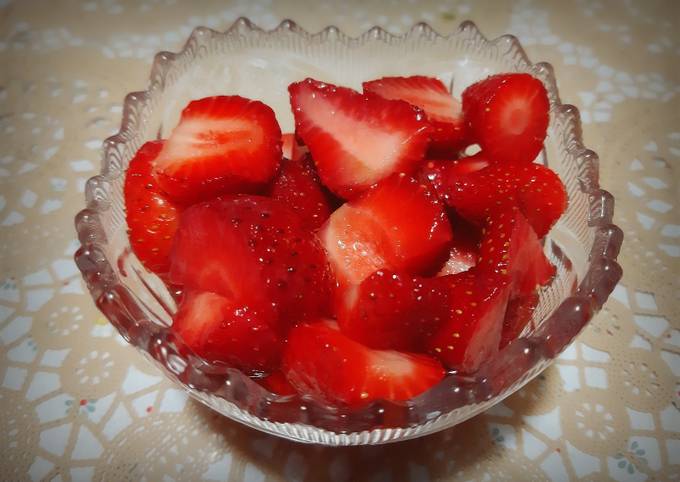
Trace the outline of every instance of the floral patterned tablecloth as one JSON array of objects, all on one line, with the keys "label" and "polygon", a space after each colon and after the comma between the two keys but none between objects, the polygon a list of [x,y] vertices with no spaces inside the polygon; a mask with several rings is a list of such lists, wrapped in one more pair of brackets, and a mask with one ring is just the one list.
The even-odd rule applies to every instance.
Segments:
[{"label": "floral patterned tablecloth", "polygon": [[[680,480],[680,218],[677,207],[680,195],[680,1],[555,0],[414,2],[410,1],[315,2],[122,0],[33,2],[0,0],[0,480],[305,480],[309,481],[502,480]],[[473,19],[489,37],[509,32],[518,36],[532,58],[554,64],[563,100],[581,108],[586,144],[600,154],[602,185],[617,197],[616,221],[627,235],[620,258],[625,275],[603,311],[558,360],[531,384],[488,412],[454,428],[426,438],[382,447],[332,449],[294,444],[241,427],[190,400],[122,340],[92,304],[71,257],[76,247],[71,219],[83,205],[83,183],[98,170],[102,139],[117,131],[124,94],[144,88],[154,52],[179,49],[195,25],[226,29],[238,16],[246,16],[268,29],[290,17],[312,32],[333,23],[354,36],[376,24],[398,33],[423,20],[441,32],[450,32],[464,19]]]}]

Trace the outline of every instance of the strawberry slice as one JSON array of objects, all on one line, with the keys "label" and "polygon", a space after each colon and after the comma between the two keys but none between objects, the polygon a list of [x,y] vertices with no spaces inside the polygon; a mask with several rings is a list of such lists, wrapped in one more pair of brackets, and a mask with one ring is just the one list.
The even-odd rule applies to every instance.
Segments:
[{"label": "strawberry slice", "polygon": [[453,97],[445,85],[438,78],[417,75],[408,77],[385,77],[363,83],[363,93],[372,93],[391,100],[402,100],[420,108],[425,112],[432,127],[430,134],[431,138],[428,150],[428,155],[437,157],[455,155],[457,151],[466,146],[465,124],[463,119],[461,103]]},{"label": "strawberry slice", "polygon": [[274,321],[274,311],[267,305],[257,308],[241,305],[226,297],[210,292],[191,291],[186,293],[173,322],[172,329],[195,354],[210,362],[222,362],[250,373],[271,371],[277,367],[280,359],[282,345],[271,325]]},{"label": "strawberry slice", "polygon": [[429,137],[429,126],[426,118],[421,110],[405,102],[385,99],[373,94],[363,95],[351,89],[309,79],[291,84],[289,88],[297,134],[309,149],[324,185],[339,196],[348,199],[355,197],[370,186],[396,172],[412,173],[418,168],[424,156]]},{"label": "strawberry slice", "polygon": [[298,143],[297,139],[294,133],[283,133],[282,136],[282,154],[283,158],[288,159],[294,161],[298,161],[302,159],[308,152],[305,146]]},{"label": "strawberry slice", "polygon": [[404,401],[421,394],[439,382],[444,377],[444,370],[437,361],[422,355],[415,355],[389,350],[373,350],[343,335],[332,321],[321,321],[310,325],[305,324],[295,327],[290,333],[283,357],[283,371],[290,383],[301,393],[309,394],[325,402],[355,407],[380,399],[391,401]]},{"label": "strawberry slice", "polygon": [[529,74],[513,73],[492,76],[468,87],[462,94],[462,100],[464,116],[468,122],[471,139],[479,144],[489,159],[495,162],[506,162],[529,163],[535,159],[543,147],[549,121],[549,112],[550,106],[547,92],[542,82]]},{"label": "strawberry slice", "polygon": [[270,194],[272,198],[284,204],[299,216],[305,226],[311,230],[318,229],[330,215],[332,209],[328,198],[320,182],[309,157],[304,156],[300,159],[294,160],[284,159],[278,174],[273,183]]},{"label": "strawberry slice", "polygon": [[429,352],[439,359],[445,366],[464,374],[476,373],[480,366],[498,351],[504,316],[510,291],[507,278],[478,272],[474,269],[455,275],[446,277],[449,283],[449,315],[434,335],[429,338],[428,343]]},{"label": "strawberry slice", "polygon": [[481,271],[494,273],[508,277],[511,281],[512,296],[518,295],[530,295],[539,287],[549,283],[555,272],[554,266],[549,262],[544,253],[536,234],[518,208],[514,207],[509,207],[490,214],[486,220],[480,244],[478,266]]},{"label": "strawberry slice", "polygon": [[510,300],[506,311],[499,348],[502,349],[518,337],[531,320],[534,311],[538,303],[539,299],[538,292],[534,292],[528,295],[518,297]]},{"label": "strawberry slice", "polygon": [[356,285],[379,268],[388,268],[414,274],[425,273],[435,270],[444,261],[452,236],[451,229],[442,205],[427,185],[403,174],[398,174],[380,182],[360,197],[347,203],[332,214],[319,233],[340,285]]},{"label": "strawberry slice", "polygon": [[421,351],[423,347],[423,340],[432,333],[447,316],[448,290],[448,283],[441,278],[425,278],[397,273],[387,270],[378,270],[363,281],[351,298],[351,304],[338,314],[338,323],[342,332],[353,339],[375,349],[393,349],[405,351]]},{"label": "strawberry slice", "polygon": [[200,290],[210,290],[246,305],[260,306],[269,302],[276,310],[283,330],[291,324],[328,313],[329,301],[332,296],[334,281],[322,245],[302,225],[298,217],[279,202],[268,198],[243,195],[190,206],[182,215],[171,255],[170,281],[174,283]]},{"label": "strawberry slice", "polygon": [[172,132],[155,162],[156,177],[161,188],[173,199],[187,203],[208,199],[224,193],[252,192],[266,185],[274,175],[281,158],[281,132],[272,109],[261,102],[237,96],[216,96],[193,101],[183,110],[179,123]]},{"label": "strawberry slice", "polygon": [[163,147],[163,141],[152,141],[144,144],[138,151],[130,163],[126,173],[124,188],[124,195],[129,239],[132,250],[147,269],[162,275],[168,272],[170,265],[169,256],[173,240],[179,221],[180,208],[163,194],[159,188],[152,174],[152,164]]},{"label": "strawberry slice", "polygon": [[427,164],[422,172],[431,182],[440,198],[459,213],[462,217],[481,225],[488,215],[504,206],[519,206],[540,238],[546,235],[567,207],[568,200],[565,188],[557,174],[545,166],[538,164],[497,163],[476,171],[466,172],[467,167],[463,168],[447,161],[435,161]]}]

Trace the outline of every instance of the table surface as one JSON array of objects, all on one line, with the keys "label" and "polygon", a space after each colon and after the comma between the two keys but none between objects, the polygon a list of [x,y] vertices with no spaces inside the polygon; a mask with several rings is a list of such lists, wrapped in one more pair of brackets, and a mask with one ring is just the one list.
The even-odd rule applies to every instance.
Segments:
[{"label": "table surface", "polygon": [[[676,208],[680,195],[680,2],[591,1],[451,2],[311,2],[178,2],[171,0],[30,2],[0,0],[0,427],[0,480],[92,480],[380,480],[660,480],[680,478],[680,265],[680,219]],[[332,23],[355,35],[376,24],[398,33],[421,19],[448,33],[464,19],[473,19],[489,37],[509,32],[519,37],[532,59],[553,63],[563,100],[580,107],[586,144],[600,155],[601,183],[617,198],[616,220],[627,236],[620,258],[625,273],[608,304],[558,361],[528,386],[488,412],[454,428],[423,439],[382,447],[333,449],[293,444],[242,427],[191,401],[121,340],[91,302],[72,259],[75,247],[72,217],[83,205],[83,183],[98,170],[102,139],[118,130],[124,94],[144,87],[154,52],[179,49],[195,25],[226,29],[238,16],[247,16],[261,26],[272,29],[282,18],[292,18],[312,32]]]}]

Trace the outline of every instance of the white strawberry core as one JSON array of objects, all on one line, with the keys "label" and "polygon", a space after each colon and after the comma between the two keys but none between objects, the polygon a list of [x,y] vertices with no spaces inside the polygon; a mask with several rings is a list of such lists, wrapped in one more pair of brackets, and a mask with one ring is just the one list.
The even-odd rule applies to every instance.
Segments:
[{"label": "white strawberry core", "polygon": [[407,356],[396,351],[390,350],[373,350],[370,363],[373,371],[380,379],[392,379],[400,377],[408,377],[413,374],[414,364]]}]

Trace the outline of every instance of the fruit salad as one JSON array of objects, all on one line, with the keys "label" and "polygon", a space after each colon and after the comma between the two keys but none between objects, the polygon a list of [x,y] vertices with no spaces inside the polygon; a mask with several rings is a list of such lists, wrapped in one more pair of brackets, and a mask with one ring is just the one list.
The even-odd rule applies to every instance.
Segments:
[{"label": "fruit salad", "polygon": [[457,100],[439,79],[424,76],[386,77],[365,82],[361,91],[308,78],[288,86],[295,132],[282,133],[273,110],[262,102],[229,94],[190,101],[168,138],[145,143],[130,162],[123,185],[130,245],[141,263],[179,293],[179,306],[170,329],[182,350],[211,364],[241,369],[268,390],[283,396],[301,395],[332,406],[355,408],[379,399],[400,402],[423,394],[449,374],[473,375],[526,328],[538,299],[538,289],[550,283],[556,270],[543,253],[542,241],[567,207],[567,193],[558,175],[535,161],[543,147],[549,121],[549,100],[543,84],[529,74],[497,74],[470,85]]}]

